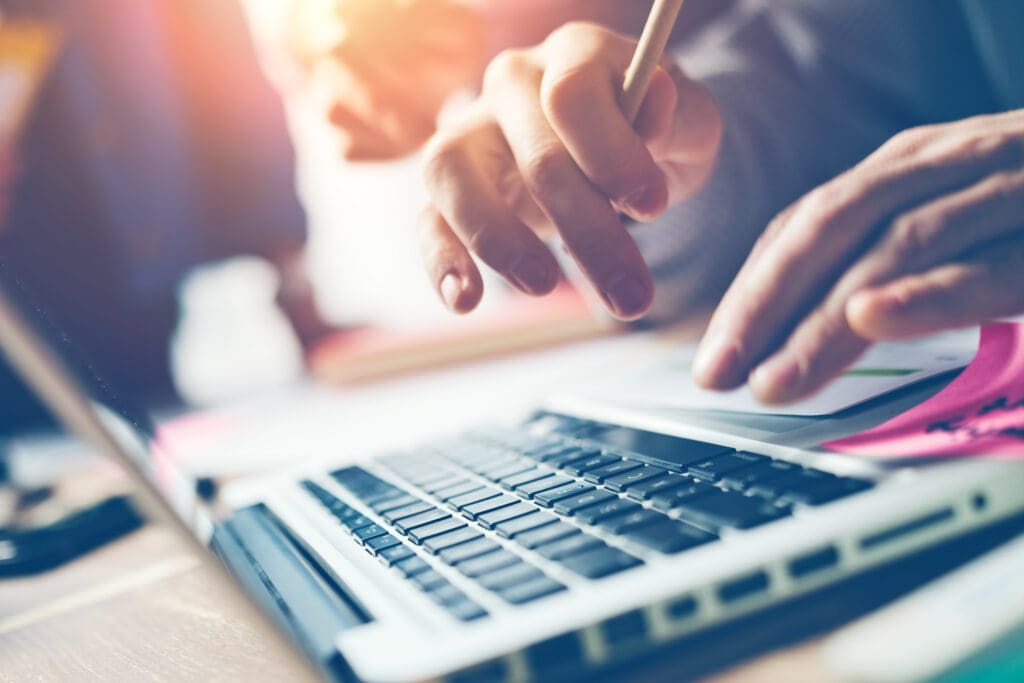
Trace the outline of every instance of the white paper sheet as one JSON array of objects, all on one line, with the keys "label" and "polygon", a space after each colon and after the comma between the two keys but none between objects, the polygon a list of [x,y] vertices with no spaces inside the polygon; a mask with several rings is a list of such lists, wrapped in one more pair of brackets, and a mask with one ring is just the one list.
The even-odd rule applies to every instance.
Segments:
[{"label": "white paper sheet", "polygon": [[878,344],[865,353],[855,365],[813,397],[784,406],[766,406],[758,402],[746,387],[728,392],[715,392],[702,389],[692,381],[690,370],[696,346],[689,345],[672,352],[652,366],[613,381],[593,385],[585,393],[594,397],[635,405],[692,410],[709,410],[776,415],[809,416],[829,415],[929,378],[964,367],[971,361],[978,347],[978,333],[976,329],[950,333],[904,342]]}]

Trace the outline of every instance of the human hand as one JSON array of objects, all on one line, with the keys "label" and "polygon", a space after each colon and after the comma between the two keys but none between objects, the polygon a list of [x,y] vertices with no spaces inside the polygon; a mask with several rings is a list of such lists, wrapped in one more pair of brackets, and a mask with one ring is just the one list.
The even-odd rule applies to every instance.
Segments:
[{"label": "human hand", "polygon": [[475,83],[484,67],[486,50],[483,20],[474,9],[457,0],[306,0],[298,3],[289,21],[288,51],[299,64],[308,88],[339,135],[341,154],[348,160],[381,160],[403,156],[418,149],[436,129],[436,119],[446,99],[459,88]]},{"label": "human hand", "polygon": [[785,403],[810,395],[844,370],[874,341],[904,338],[971,325],[1024,312],[1024,110],[907,130],[894,137],[859,165],[806,195],[779,215],[767,228],[712,318],[694,365],[694,379],[708,388],[730,389],[748,380],[755,395],[766,403]]},{"label": "human hand", "polygon": [[443,300],[454,312],[467,312],[477,306],[484,289],[474,255],[526,294],[541,295],[551,292],[560,277],[558,263],[540,238],[556,233],[611,312],[622,319],[634,319],[646,313],[653,298],[653,278],[617,213],[642,221],[656,219],[668,205],[695,192],[710,174],[721,136],[721,118],[710,94],[667,60],[655,74],[635,124],[624,118],[619,101],[624,76],[637,42],[594,24],[572,23],[557,30],[535,48],[502,52],[486,70],[482,94],[459,121],[437,133],[428,146],[424,173],[432,203],[422,214],[421,239],[426,267]]}]

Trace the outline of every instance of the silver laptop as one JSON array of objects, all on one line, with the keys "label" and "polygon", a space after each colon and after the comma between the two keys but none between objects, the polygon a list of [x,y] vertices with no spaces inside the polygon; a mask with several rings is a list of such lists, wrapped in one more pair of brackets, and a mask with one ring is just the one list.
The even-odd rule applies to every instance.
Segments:
[{"label": "silver laptop", "polygon": [[234,486],[208,506],[153,437],[143,410],[117,402],[104,384],[74,368],[66,339],[56,343],[37,311],[8,283],[0,293],[0,348],[64,425],[121,462],[138,481],[142,503],[220,559],[239,586],[327,678],[383,682],[572,680],[642,656],[680,639],[781,603],[976,528],[999,522],[1024,511],[1024,465],[958,459],[887,466],[814,450],[813,443],[880,421],[921,397],[910,393],[831,420],[787,422],[659,414],[571,396],[552,401],[521,423],[480,429],[396,453],[342,456],[329,467],[285,472]]}]

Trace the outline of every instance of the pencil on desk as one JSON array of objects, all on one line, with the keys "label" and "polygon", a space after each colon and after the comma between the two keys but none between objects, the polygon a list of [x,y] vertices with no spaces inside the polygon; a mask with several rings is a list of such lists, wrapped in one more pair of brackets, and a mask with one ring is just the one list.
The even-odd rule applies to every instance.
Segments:
[{"label": "pencil on desk", "polygon": [[639,42],[625,76],[621,101],[623,111],[631,122],[635,119],[639,111],[650,82],[658,66],[674,27],[684,0],[655,0],[647,20]]}]

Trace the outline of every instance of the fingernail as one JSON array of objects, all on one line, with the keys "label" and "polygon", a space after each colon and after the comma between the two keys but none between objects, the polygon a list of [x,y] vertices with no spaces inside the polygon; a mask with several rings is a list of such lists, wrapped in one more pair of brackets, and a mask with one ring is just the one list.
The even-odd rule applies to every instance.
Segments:
[{"label": "fingernail", "polygon": [[526,255],[515,261],[510,269],[509,276],[520,289],[531,294],[543,294],[549,289],[550,279],[550,270],[536,258]]},{"label": "fingernail", "polygon": [[703,386],[715,389],[723,389],[732,388],[743,383],[740,351],[732,336],[724,333],[716,333],[702,342],[693,363],[692,373],[696,381]]},{"label": "fingernail", "polygon": [[626,318],[635,317],[645,312],[650,296],[648,288],[640,278],[627,274],[616,279],[604,290],[604,295],[610,306],[619,317]]},{"label": "fingernail", "polygon": [[755,395],[762,401],[768,403],[781,403],[786,402],[799,395],[800,387],[800,367],[796,361],[787,356],[777,356],[759,365],[750,375],[750,386]]},{"label": "fingernail", "polygon": [[631,216],[639,220],[653,219],[661,212],[665,200],[663,187],[651,185],[639,189],[627,197],[623,202],[624,207]]},{"label": "fingernail", "polygon": [[457,310],[457,303],[462,291],[462,284],[461,279],[456,273],[447,273],[442,280],[439,287],[440,293],[443,300],[449,309],[453,310]]}]

